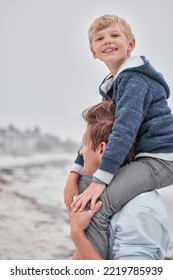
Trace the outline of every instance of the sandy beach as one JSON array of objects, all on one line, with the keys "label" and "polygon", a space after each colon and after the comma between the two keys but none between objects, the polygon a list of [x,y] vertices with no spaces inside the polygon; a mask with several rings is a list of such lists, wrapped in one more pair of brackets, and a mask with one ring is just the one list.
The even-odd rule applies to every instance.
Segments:
[{"label": "sandy beach", "polygon": [[[18,158],[3,156],[0,160],[0,221],[0,260],[25,260],[23,259],[42,260],[46,259],[51,260],[63,260],[70,259],[74,248],[69,235],[69,222],[68,215],[63,202],[63,189],[68,171],[74,157],[74,154],[60,154],[56,155],[38,155],[27,157],[18,157]],[[171,241],[169,249],[167,253],[167,259],[173,259],[173,187],[169,187],[160,192],[168,210],[170,221]]]},{"label": "sandy beach", "polygon": [[0,167],[3,168],[0,179],[0,231],[0,259],[31,259],[35,260],[52,259],[68,259],[71,257],[73,246],[69,236],[69,222],[68,215],[63,202],[63,188],[65,183],[66,175],[71,162],[70,155],[62,154],[64,155],[40,155],[29,157],[20,157],[16,158],[8,157],[1,158]]}]

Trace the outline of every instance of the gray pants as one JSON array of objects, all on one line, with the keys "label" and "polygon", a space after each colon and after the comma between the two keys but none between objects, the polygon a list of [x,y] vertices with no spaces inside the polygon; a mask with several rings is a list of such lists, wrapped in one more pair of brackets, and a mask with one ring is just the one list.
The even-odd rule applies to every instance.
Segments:
[{"label": "gray pants", "polygon": [[[109,185],[99,199],[103,200],[103,205],[97,213],[93,217],[89,226],[86,231],[86,235],[95,248],[103,258],[103,259],[107,259],[108,254],[109,238],[109,223],[111,216],[121,208],[125,204],[139,194],[172,185],[173,183],[173,161],[168,161],[150,157],[140,157],[134,161],[120,168],[117,174],[113,179]],[[79,193],[83,192],[89,185],[92,181],[92,177],[88,176],[81,176],[79,183]],[[87,209],[91,206],[88,204],[86,208]]]}]

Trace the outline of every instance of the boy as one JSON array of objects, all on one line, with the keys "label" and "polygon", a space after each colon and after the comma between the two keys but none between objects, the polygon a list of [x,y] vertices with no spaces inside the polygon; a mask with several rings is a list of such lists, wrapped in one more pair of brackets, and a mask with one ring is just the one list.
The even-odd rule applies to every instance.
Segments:
[{"label": "boy", "polygon": [[[173,184],[173,116],[167,102],[170,92],[169,88],[162,75],[155,70],[144,56],[135,57],[131,57],[131,53],[135,46],[135,38],[128,23],[123,19],[117,16],[105,15],[95,20],[91,25],[89,32],[90,47],[94,58],[103,61],[111,72],[103,81],[100,87],[100,93],[104,100],[111,99],[115,101],[116,105],[115,115],[116,121],[113,126],[112,132],[110,136],[100,164],[93,176],[93,181],[85,191],[79,195],[77,184],[82,170],[83,162],[83,157],[79,154],[76,159],[66,184],[64,194],[67,208],[73,207],[75,211],[84,209],[87,203],[91,200],[91,209],[93,208],[97,199],[106,189],[107,185],[112,184],[114,191],[112,191],[112,202],[108,213],[101,215],[100,220],[102,224],[107,224],[112,214],[116,212],[126,203],[131,199],[140,193],[165,187]],[[136,143],[136,159],[121,169],[123,162],[134,142]],[[73,195],[78,195],[75,201],[72,203]]]}]

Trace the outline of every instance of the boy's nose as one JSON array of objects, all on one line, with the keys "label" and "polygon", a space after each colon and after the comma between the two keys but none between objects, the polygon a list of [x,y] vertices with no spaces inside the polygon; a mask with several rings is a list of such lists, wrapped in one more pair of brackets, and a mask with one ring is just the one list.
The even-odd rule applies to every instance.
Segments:
[{"label": "boy's nose", "polygon": [[113,42],[109,39],[110,40],[105,40],[105,45],[108,45],[112,43]]},{"label": "boy's nose", "polygon": [[104,44],[107,45],[111,44],[112,42],[112,37],[108,35],[104,37]]}]

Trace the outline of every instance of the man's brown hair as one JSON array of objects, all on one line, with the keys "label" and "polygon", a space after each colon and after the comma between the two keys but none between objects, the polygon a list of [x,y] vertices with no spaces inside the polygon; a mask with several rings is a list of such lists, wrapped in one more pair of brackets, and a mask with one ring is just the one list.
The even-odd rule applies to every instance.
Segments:
[{"label": "man's brown hair", "polygon": [[[89,136],[91,140],[91,148],[95,151],[101,142],[103,142],[107,143],[109,139],[110,133],[111,135],[113,125],[115,120],[115,103],[111,100],[107,100],[99,103],[84,110],[82,114],[83,119],[84,119],[87,124],[87,130],[89,134]],[[125,164],[131,161],[134,156],[135,152],[134,145],[133,145],[128,154],[123,164]]]}]

